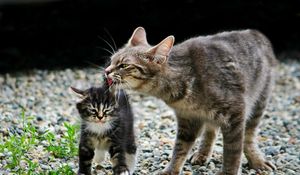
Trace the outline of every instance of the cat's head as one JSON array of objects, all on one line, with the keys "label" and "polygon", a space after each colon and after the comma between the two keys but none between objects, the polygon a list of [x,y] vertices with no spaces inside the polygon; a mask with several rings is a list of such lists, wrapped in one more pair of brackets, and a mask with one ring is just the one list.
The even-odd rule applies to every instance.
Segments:
[{"label": "cat's head", "polygon": [[76,107],[83,121],[98,123],[103,124],[110,121],[115,119],[116,115],[115,114],[117,109],[115,105],[116,101],[113,94],[107,89],[100,87],[98,88],[94,87],[84,90],[77,89],[73,87],[69,88],[82,100],[76,104]]},{"label": "cat's head", "polygon": [[105,69],[105,73],[108,81],[110,85],[121,85],[122,88],[129,89],[133,89],[143,91],[144,85],[149,83],[151,81],[163,70],[168,58],[170,52],[173,46],[174,42],[174,37],[172,36],[167,37],[158,44],[154,46],[149,45],[146,38],[146,33],[143,27],[138,27],[133,33],[128,42],[124,47],[118,50],[115,54],[111,56],[111,62],[109,66]]}]

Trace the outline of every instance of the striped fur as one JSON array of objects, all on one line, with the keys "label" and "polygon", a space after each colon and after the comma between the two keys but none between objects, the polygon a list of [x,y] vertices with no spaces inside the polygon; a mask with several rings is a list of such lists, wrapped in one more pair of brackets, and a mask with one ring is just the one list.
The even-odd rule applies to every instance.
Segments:
[{"label": "striped fur", "polygon": [[108,87],[103,86],[98,88],[93,87],[87,90],[83,91],[73,88],[74,92],[81,96],[83,100],[77,103],[77,108],[82,119],[80,143],[79,148],[79,169],[78,174],[84,174],[86,175],[91,174],[92,161],[99,163],[104,160],[105,153],[109,152],[111,159],[113,171],[115,175],[130,175],[134,172],[136,151],[136,147],[133,126],[133,115],[131,111],[130,105],[127,99],[125,92],[121,90],[115,97],[115,93],[109,91]]},{"label": "striped fur", "polygon": [[130,89],[151,95],[163,100],[176,111],[178,127],[176,141],[172,158],[167,168],[159,174],[174,175],[179,174],[190,150],[196,138],[202,136],[201,144],[190,160],[192,164],[203,164],[210,157],[218,129],[223,134],[224,144],[223,168],[219,174],[234,175],[239,174],[242,154],[244,152],[252,168],[259,169],[275,169],[273,165],[265,160],[258,149],[255,140],[257,128],[270,94],[273,80],[273,67],[277,64],[271,44],[265,36],[256,30],[247,30],[224,32],[213,35],[195,37],[173,46],[174,40],[172,35],[153,47],[147,43],[145,30],[140,26],[134,32],[128,43],[111,57],[111,63],[106,69],[107,76],[123,88]]}]

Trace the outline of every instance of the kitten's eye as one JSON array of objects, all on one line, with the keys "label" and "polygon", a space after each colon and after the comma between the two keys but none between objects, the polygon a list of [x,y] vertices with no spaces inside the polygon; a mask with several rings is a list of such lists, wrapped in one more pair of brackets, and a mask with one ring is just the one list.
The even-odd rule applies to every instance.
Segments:
[{"label": "kitten's eye", "polygon": [[92,109],[89,111],[93,114],[97,114],[97,110],[96,109]]},{"label": "kitten's eye", "polygon": [[111,109],[106,109],[102,112],[106,115],[108,115],[112,113],[114,111]]},{"label": "kitten's eye", "polygon": [[119,67],[123,69],[127,68],[129,65],[127,64],[121,64]]}]

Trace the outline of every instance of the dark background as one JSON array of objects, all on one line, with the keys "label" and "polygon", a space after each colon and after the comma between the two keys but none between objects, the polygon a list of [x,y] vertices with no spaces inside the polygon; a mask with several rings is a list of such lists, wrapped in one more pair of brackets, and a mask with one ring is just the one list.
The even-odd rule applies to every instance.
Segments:
[{"label": "dark background", "polygon": [[230,30],[251,28],[260,30],[269,38],[279,59],[288,58],[300,59],[300,5],[299,0],[271,0],[267,1],[259,0],[246,1],[238,0],[230,0],[224,1],[208,0],[204,1],[198,0],[171,1],[155,0],[135,0],[131,1],[119,0],[61,0],[56,2],[15,4],[0,4],[0,73],[36,68],[43,69],[63,68],[75,66],[79,67],[90,66],[91,62],[102,66],[109,54],[101,48],[110,49],[105,40],[113,45],[112,36],[118,48],[126,43],[135,28],[142,25],[146,30],[149,43],[154,45],[169,35],[174,35],[177,43],[194,36],[212,34],[226,30]]}]

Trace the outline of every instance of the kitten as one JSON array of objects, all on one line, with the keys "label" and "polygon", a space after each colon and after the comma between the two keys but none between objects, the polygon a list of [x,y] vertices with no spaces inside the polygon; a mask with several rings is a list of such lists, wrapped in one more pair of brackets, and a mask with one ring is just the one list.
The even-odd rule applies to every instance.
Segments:
[{"label": "kitten", "polygon": [[81,90],[71,87],[74,92],[81,97],[82,101],[78,102],[76,106],[81,118],[81,134],[79,148],[79,169],[78,174],[91,175],[91,166],[93,158],[95,162],[99,163],[104,160],[105,153],[108,151],[110,155],[114,174],[119,175],[128,175],[133,173],[135,164],[136,148],[133,124],[133,115],[125,93],[124,91],[120,90],[116,95],[104,86],[102,87],[93,87],[86,90]]},{"label": "kitten", "polygon": [[194,37],[174,46],[174,36],[169,36],[155,46],[148,45],[145,30],[139,26],[134,32],[126,45],[111,56],[111,64],[105,69],[108,79],[122,88],[128,88],[160,98],[175,111],[177,119],[177,135],[171,161],[164,171],[158,174],[171,175],[179,174],[188,154],[192,147],[197,137],[201,135],[202,140],[198,149],[191,158],[191,164],[203,164],[211,156],[212,148],[219,128],[223,135],[223,169],[217,174],[235,175],[240,173],[241,156],[243,151],[251,167],[257,170],[271,170],[276,168],[270,162],[266,161],[257,147],[255,139],[256,131],[269,97],[273,80],[273,71],[276,61],[271,44],[265,36],[256,30],[247,30],[224,32],[213,35]]}]

